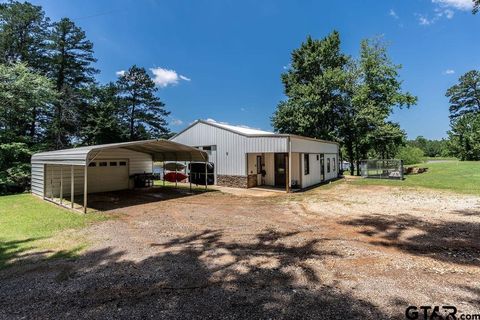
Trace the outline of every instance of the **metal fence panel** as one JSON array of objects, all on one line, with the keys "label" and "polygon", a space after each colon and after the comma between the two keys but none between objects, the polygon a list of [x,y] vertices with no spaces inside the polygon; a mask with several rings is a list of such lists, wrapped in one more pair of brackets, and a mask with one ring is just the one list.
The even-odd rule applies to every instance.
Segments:
[{"label": "metal fence panel", "polygon": [[366,160],[362,160],[360,168],[361,168],[361,176],[367,178],[390,179],[397,179],[402,180],[404,179],[403,160],[395,159],[370,159]]}]

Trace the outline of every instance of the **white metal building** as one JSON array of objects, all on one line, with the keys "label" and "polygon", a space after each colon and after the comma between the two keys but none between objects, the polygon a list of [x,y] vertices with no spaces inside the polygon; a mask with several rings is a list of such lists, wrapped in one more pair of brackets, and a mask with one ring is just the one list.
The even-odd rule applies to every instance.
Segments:
[{"label": "white metal building", "polygon": [[264,185],[269,186],[284,187],[288,190],[292,188],[305,188],[338,177],[338,171],[339,147],[337,143],[288,134],[278,134],[244,127],[234,126],[212,121],[197,120],[170,140],[198,148],[208,153],[210,161],[214,163],[216,184],[220,185],[245,188]]},{"label": "white metal building", "polygon": [[87,205],[87,194],[92,193],[129,189],[133,187],[132,174],[152,173],[153,161],[208,161],[207,153],[198,149],[167,140],[147,140],[139,141],[90,146],[33,154],[31,161],[32,166],[31,187],[32,193],[54,202],[62,204],[68,199],[72,209],[75,205],[74,196],[83,196],[83,210],[86,211]]}]

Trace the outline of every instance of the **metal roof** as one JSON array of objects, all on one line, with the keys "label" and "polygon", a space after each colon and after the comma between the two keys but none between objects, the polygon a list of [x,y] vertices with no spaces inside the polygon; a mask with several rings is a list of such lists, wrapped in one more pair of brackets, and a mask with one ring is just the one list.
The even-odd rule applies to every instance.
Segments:
[{"label": "metal roof", "polygon": [[221,123],[214,121],[200,120],[196,120],[184,129],[179,132],[169,139],[171,140],[175,138],[195,125],[201,123],[209,125],[229,131],[243,136],[250,137],[269,137],[273,138],[280,137],[288,137],[319,142],[328,143],[339,145],[338,142],[319,139],[297,135],[291,134],[286,134],[276,133],[254,129],[247,128],[239,126],[234,126]]},{"label": "metal roof", "polygon": [[88,161],[94,158],[100,154],[102,150],[121,148],[148,154],[152,155],[152,161],[208,161],[208,154],[201,150],[175,142],[168,140],[158,139],[148,140],[87,146],[46,152],[37,153],[32,156],[32,162],[75,165],[86,165]]},{"label": "metal roof", "polygon": [[273,132],[265,131],[258,129],[251,128],[246,126],[237,126],[211,120],[206,120],[206,122],[215,124],[217,126],[236,132],[241,134],[250,135],[274,135],[275,133]]}]

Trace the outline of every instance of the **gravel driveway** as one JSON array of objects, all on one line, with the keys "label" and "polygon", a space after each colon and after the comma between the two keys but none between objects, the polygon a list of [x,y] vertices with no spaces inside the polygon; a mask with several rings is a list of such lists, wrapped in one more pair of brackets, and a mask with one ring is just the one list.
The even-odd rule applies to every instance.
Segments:
[{"label": "gravel driveway", "polygon": [[130,318],[185,319],[405,319],[405,308],[410,305],[455,305],[459,312],[480,313],[480,198],[446,193],[370,186],[356,187],[343,182],[297,194],[270,193],[262,198],[246,192],[239,193],[228,190],[190,195],[183,191],[161,192],[157,189],[136,193],[119,193],[96,196],[93,205],[99,208],[113,207],[119,218],[94,225],[81,232],[91,240],[92,246],[78,258],[24,262],[0,272],[0,319],[88,318],[105,319]]}]

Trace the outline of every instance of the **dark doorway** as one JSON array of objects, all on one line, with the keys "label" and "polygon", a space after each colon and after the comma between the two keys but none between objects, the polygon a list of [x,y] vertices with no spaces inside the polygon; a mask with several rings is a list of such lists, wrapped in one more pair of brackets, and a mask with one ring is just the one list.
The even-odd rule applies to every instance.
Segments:
[{"label": "dark doorway", "polygon": [[286,172],[287,154],[285,153],[275,153],[274,156],[275,179],[275,186],[281,187],[285,187],[286,185]]},{"label": "dark doorway", "polygon": [[324,158],[324,154],[321,154],[320,157],[320,165],[321,177],[321,181],[324,181],[325,179],[325,173]]}]

